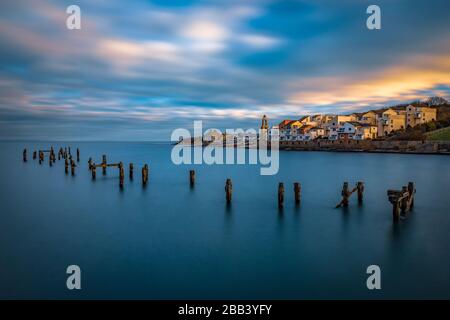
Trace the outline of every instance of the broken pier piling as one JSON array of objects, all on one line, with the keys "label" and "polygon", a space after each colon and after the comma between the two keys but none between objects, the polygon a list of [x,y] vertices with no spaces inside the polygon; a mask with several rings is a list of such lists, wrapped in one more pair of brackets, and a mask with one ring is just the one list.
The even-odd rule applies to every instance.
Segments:
[{"label": "broken pier piling", "polygon": [[409,182],[407,186],[403,186],[401,190],[388,190],[387,193],[389,202],[394,206],[392,211],[393,217],[393,221],[398,221],[401,213],[404,215],[411,210],[414,206],[414,196],[416,192],[415,186],[413,182]]},{"label": "broken pier piling", "polygon": [[227,203],[231,203],[232,198],[232,194],[233,188],[231,179],[228,178],[226,181],[225,187],[226,201]]}]

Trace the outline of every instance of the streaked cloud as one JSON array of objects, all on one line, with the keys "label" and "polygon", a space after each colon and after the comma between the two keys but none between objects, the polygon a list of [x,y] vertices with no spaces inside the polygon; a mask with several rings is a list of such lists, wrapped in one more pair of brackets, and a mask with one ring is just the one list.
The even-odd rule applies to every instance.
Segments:
[{"label": "streaked cloud", "polygon": [[378,1],[382,11],[383,27],[382,31],[370,32],[365,27],[367,1],[348,0],[290,1],[251,0],[244,2],[232,0],[190,1],[177,4],[159,1],[78,1],[82,11],[82,30],[70,31],[65,28],[66,8],[70,1],[36,0],[32,2],[21,0],[0,2],[0,123],[0,138],[83,139],[168,140],[172,129],[181,126],[190,127],[194,119],[201,119],[215,127],[256,126],[261,115],[266,113],[272,122],[309,113],[341,113],[379,107],[433,95],[450,96],[450,28],[447,15],[450,8],[448,1],[432,0],[425,3],[419,0]]}]

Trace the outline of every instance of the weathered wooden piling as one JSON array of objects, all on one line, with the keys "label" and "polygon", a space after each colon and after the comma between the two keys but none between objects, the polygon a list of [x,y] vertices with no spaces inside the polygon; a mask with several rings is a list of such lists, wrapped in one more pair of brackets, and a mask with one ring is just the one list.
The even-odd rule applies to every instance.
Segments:
[{"label": "weathered wooden piling", "polygon": [[402,186],[402,191],[401,189],[402,194],[407,194],[407,196],[403,197],[400,201],[400,205],[401,211],[402,213],[406,213],[409,209],[408,203],[409,201],[409,192],[407,186]]},{"label": "weathered wooden piling", "polygon": [[357,190],[358,202],[360,204],[362,204],[363,200],[364,187],[364,183],[360,181],[358,182],[357,183],[357,187],[356,185]]},{"label": "weathered wooden piling", "polygon": [[190,170],[189,173],[190,181],[190,185],[191,187],[195,185],[195,170]]},{"label": "weathered wooden piling", "polygon": [[56,158],[53,146],[51,146],[50,151],[50,158],[53,163],[57,162],[56,161]]},{"label": "weathered wooden piling", "polygon": [[278,188],[278,206],[279,208],[283,208],[284,206],[284,184],[281,182],[280,181]]},{"label": "weathered wooden piling", "polygon": [[130,163],[129,166],[129,179],[132,180],[133,180],[133,175],[134,167],[133,163]]},{"label": "weathered wooden piling", "polygon": [[106,155],[103,155],[102,158],[102,171],[103,175],[106,175],[107,161]]},{"label": "weathered wooden piling", "polygon": [[52,167],[53,163],[52,153],[50,153],[49,156],[49,166]]},{"label": "weathered wooden piling", "polygon": [[39,150],[39,164],[43,164],[42,163],[44,160],[44,154],[42,150]]},{"label": "weathered wooden piling", "polygon": [[71,173],[73,177],[75,174],[75,169],[76,165],[74,160],[71,160]]},{"label": "weathered wooden piling", "polygon": [[90,157],[88,161],[88,169],[91,170],[92,168],[92,158]]},{"label": "weathered wooden piling", "polygon": [[300,204],[301,196],[301,187],[300,183],[296,182],[294,184],[294,190],[295,202],[298,206]]},{"label": "weathered wooden piling", "polygon": [[123,164],[121,161],[119,164],[119,184],[120,188],[123,188],[124,182],[124,171]]},{"label": "weathered wooden piling", "polygon": [[142,169],[142,182],[144,186],[147,184],[148,178],[148,166],[149,165],[145,164]]},{"label": "weathered wooden piling", "polygon": [[77,162],[81,161],[80,160],[80,152],[78,148],[77,149]]},{"label": "weathered wooden piling", "polygon": [[351,194],[351,193],[348,188],[348,182],[344,182],[343,187],[341,192],[342,198],[342,202],[341,202],[343,207],[348,207],[349,202],[349,198]]},{"label": "weathered wooden piling", "polygon": [[400,212],[405,215],[409,211],[414,207],[414,197],[416,190],[413,182],[409,182],[407,186],[403,186],[401,190],[387,190],[388,200],[393,204],[393,210],[392,212],[394,221],[398,221],[400,217]]},{"label": "weathered wooden piling", "polygon": [[416,191],[415,187],[414,182],[409,182],[408,185],[408,189],[410,197],[409,210],[413,209],[414,205],[414,196],[416,192]]},{"label": "weathered wooden piling", "polygon": [[92,163],[91,168],[92,180],[95,180],[96,178],[96,167],[95,163]]},{"label": "weathered wooden piling", "polygon": [[226,201],[227,203],[231,203],[232,198],[232,194],[233,188],[231,179],[228,178],[226,181],[225,188],[226,197]]},{"label": "weathered wooden piling", "polygon": [[64,163],[65,161],[65,173],[67,176],[68,172],[68,169],[69,165],[68,158],[65,158]]},{"label": "weathered wooden piling", "polygon": [[[343,185],[342,192],[341,190],[342,199],[340,203],[336,205],[336,208],[343,207],[348,207],[349,201],[350,196],[357,190],[358,190],[358,186],[357,186],[351,190],[349,190],[348,182],[344,182]],[[361,191],[363,191],[363,185]]]},{"label": "weathered wooden piling", "polygon": [[68,147],[68,154],[71,155],[71,147]]},{"label": "weathered wooden piling", "polygon": [[33,159],[34,161],[37,157],[37,152],[35,151],[33,151]]},{"label": "weathered wooden piling", "polygon": [[23,151],[23,162],[27,162],[27,150],[26,147]]}]

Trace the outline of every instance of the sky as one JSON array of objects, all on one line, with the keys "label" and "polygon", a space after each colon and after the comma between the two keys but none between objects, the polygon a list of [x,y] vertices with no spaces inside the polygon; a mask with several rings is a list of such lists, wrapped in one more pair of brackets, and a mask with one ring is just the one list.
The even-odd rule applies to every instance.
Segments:
[{"label": "sky", "polygon": [[[55,140],[168,141],[175,128],[192,128],[194,120],[203,120],[203,128],[257,128],[264,113],[268,116],[270,126],[285,118],[294,119],[306,114],[325,113],[342,114],[394,105],[432,96],[450,97],[450,0],[313,0],[309,1],[229,0],[198,1],[194,0],[154,0],[150,1],[94,0],[79,1],[47,0],[1,0],[0,8],[0,140]],[[81,30],[69,30],[66,26],[66,7],[74,4],[81,8]],[[381,30],[370,30],[366,28],[367,6],[377,4],[381,9]]]}]

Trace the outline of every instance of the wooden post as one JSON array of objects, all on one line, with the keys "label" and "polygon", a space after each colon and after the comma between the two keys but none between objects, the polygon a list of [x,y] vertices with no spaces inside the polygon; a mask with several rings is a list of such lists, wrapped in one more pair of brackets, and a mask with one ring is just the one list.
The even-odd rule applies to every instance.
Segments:
[{"label": "wooden post", "polygon": [[231,203],[232,197],[232,192],[233,190],[231,178],[230,180],[229,177],[226,181],[225,189],[226,195],[226,201],[227,203]]},{"label": "wooden post", "polygon": [[284,204],[284,184],[281,182],[280,181],[278,188],[278,206],[279,208],[283,208]]},{"label": "wooden post", "polygon": [[297,205],[300,204],[301,194],[301,187],[300,183],[296,182],[294,184],[294,188],[295,202]]},{"label": "wooden post", "polygon": [[56,157],[54,151],[53,146],[51,146],[50,153],[51,162],[52,160],[54,164],[56,161]]},{"label": "wooden post", "polygon": [[35,160],[37,156],[36,155],[36,151],[33,151],[33,160]]},{"label": "wooden post", "polygon": [[69,159],[65,158],[65,172],[67,176],[68,172],[68,167],[69,165],[68,160]]},{"label": "wooden post", "polygon": [[142,182],[144,186],[147,184],[148,178],[148,166],[146,163],[142,169]]},{"label": "wooden post", "polygon": [[123,164],[121,161],[119,164],[119,185],[121,189],[123,189],[124,181],[124,171]]},{"label": "wooden post", "polygon": [[401,191],[397,190],[388,190],[387,193],[389,202],[391,202],[393,206],[393,218],[394,222],[398,221],[400,217],[400,212],[401,210],[403,214],[404,213],[411,209],[410,202],[411,196],[410,191],[407,186],[403,186]]},{"label": "wooden post", "polygon": [[71,173],[73,177],[75,174],[75,169],[76,165],[74,160],[71,160]]},{"label": "wooden post", "polygon": [[393,221],[395,221],[395,222],[399,220],[400,216],[400,201],[395,201],[393,204]]},{"label": "wooden post", "polygon": [[44,159],[44,155],[42,151],[40,149],[39,151],[39,164],[43,164],[42,163]]},{"label": "wooden post", "polygon": [[343,196],[342,202],[342,206],[344,207],[348,207],[349,201],[349,197],[348,192],[349,194],[348,187],[348,182],[344,182],[343,187],[341,192],[342,198]]},{"label": "wooden post", "polygon": [[58,162],[61,158],[61,150],[59,150],[58,155]]},{"label": "wooden post", "polygon": [[68,154],[71,155],[71,149],[72,148],[68,147]]},{"label": "wooden post", "polygon": [[349,201],[350,196],[357,190],[358,190],[358,186],[357,186],[352,190],[350,191],[348,186],[348,182],[344,182],[343,185],[342,191],[341,192],[342,198],[341,202],[336,205],[336,208],[343,207],[348,207]]},{"label": "wooden post", "polygon": [[80,152],[78,148],[77,149],[77,162],[81,161],[80,160]]},{"label": "wooden post", "polygon": [[413,209],[414,205],[414,196],[416,192],[414,182],[409,182],[408,185],[408,189],[410,198],[409,205],[410,209]]},{"label": "wooden post", "polygon": [[363,200],[364,187],[364,183],[360,181],[360,182],[357,183],[357,185],[356,189],[357,187],[358,203],[361,204],[362,204]]},{"label": "wooden post", "polygon": [[92,179],[93,180],[97,179],[96,178],[96,167],[94,162],[91,167]]},{"label": "wooden post", "polygon": [[50,151],[49,158],[49,166],[52,167],[53,161],[52,157],[52,153]]},{"label": "wooden post", "polygon": [[102,171],[103,175],[106,175],[106,166],[107,162],[106,155],[103,155],[102,158]]},{"label": "wooden post", "polygon": [[133,180],[133,175],[134,167],[133,163],[130,163],[129,166],[129,179],[132,180]]},{"label": "wooden post", "polygon": [[89,170],[92,170],[92,158],[90,157],[88,161],[88,166]]},{"label": "wooden post", "polygon": [[409,204],[408,202],[409,198],[409,194],[407,186],[403,186],[401,191],[402,191],[403,194],[408,193],[408,196],[402,198],[400,202],[400,205],[402,213],[406,213],[407,212],[409,208]]},{"label": "wooden post", "polygon": [[23,162],[27,162],[27,150],[26,147],[23,151]]},{"label": "wooden post", "polygon": [[191,170],[189,171],[190,181],[190,185],[191,187],[194,186],[195,182],[195,170]]}]

